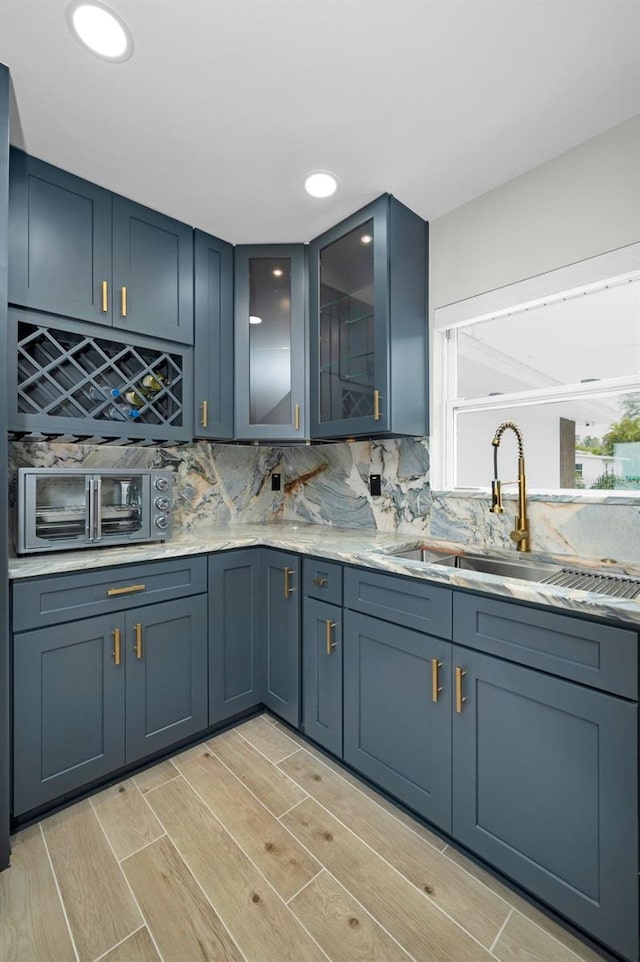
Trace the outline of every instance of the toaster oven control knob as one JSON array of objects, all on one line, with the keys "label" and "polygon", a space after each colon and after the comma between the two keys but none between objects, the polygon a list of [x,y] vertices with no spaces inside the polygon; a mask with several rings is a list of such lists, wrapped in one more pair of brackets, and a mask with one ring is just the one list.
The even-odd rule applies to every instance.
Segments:
[{"label": "toaster oven control knob", "polygon": [[166,491],[169,486],[169,482],[167,478],[163,477],[160,477],[155,480],[155,488],[159,491]]},{"label": "toaster oven control knob", "polygon": [[167,510],[169,507],[169,498],[162,496],[156,498],[154,503],[157,509],[162,510]]},{"label": "toaster oven control knob", "polygon": [[169,524],[169,519],[165,516],[160,516],[155,519],[155,523],[156,527],[162,529],[166,529]]}]

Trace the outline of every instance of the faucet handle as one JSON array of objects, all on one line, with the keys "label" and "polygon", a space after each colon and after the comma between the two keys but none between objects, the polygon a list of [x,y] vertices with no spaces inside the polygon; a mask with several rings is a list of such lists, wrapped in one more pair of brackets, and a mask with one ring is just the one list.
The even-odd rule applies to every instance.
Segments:
[{"label": "faucet handle", "polygon": [[492,494],[491,501],[490,513],[504,513],[504,508],[502,503],[501,486],[501,481],[494,479],[491,485],[491,490]]}]

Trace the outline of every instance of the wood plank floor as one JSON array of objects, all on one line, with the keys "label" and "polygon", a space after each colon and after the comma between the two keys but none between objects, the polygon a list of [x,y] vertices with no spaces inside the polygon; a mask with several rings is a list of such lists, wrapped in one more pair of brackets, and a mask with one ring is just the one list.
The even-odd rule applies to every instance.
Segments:
[{"label": "wood plank floor", "polygon": [[13,838],[12,869],[0,874],[0,962],[319,962],[582,962],[597,962],[601,957],[410,818],[266,714],[237,727],[42,821]]}]

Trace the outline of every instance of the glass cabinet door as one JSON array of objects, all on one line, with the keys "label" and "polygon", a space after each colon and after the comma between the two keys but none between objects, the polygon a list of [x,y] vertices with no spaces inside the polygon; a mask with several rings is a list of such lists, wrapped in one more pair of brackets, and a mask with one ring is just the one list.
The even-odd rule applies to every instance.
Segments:
[{"label": "glass cabinet door", "polygon": [[236,343],[236,434],[237,438],[274,440],[304,437],[304,252],[302,246],[273,246],[266,247],[236,247],[236,292],[235,309]]}]

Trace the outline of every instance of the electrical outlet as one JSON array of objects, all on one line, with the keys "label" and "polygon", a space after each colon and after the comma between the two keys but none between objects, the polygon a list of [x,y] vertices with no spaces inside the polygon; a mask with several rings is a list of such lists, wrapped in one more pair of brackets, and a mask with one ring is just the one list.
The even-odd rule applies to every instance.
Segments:
[{"label": "electrical outlet", "polygon": [[369,482],[370,492],[372,496],[381,496],[381,474],[372,474],[369,478]]},{"label": "electrical outlet", "polygon": [[271,491],[281,491],[281,473],[273,473],[271,476]]}]

